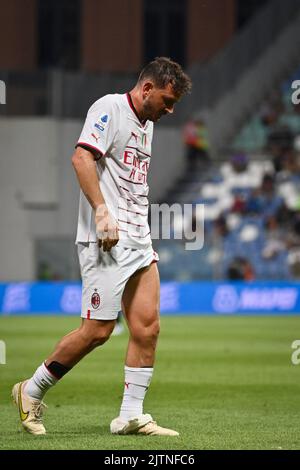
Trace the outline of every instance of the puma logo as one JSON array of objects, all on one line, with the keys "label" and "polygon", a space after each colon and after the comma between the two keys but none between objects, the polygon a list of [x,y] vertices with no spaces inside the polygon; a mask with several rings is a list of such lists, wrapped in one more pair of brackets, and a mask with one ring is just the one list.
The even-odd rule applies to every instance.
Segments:
[{"label": "puma logo", "polygon": [[135,139],[137,145],[138,138],[137,134],[136,134],[133,132],[131,132],[131,134]]},{"label": "puma logo", "polygon": [[98,140],[101,138],[99,137],[97,137],[93,132],[91,135],[96,141],[98,144]]}]

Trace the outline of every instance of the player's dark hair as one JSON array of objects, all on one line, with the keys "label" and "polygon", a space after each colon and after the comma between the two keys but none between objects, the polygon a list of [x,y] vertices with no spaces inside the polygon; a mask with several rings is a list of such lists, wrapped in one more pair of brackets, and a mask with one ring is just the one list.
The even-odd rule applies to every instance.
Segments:
[{"label": "player's dark hair", "polygon": [[146,79],[151,79],[157,87],[161,88],[165,88],[169,83],[171,83],[173,90],[176,94],[182,95],[191,92],[192,82],[188,75],[184,72],[179,64],[166,57],[157,57],[143,68],[139,76],[138,83],[142,82]]}]

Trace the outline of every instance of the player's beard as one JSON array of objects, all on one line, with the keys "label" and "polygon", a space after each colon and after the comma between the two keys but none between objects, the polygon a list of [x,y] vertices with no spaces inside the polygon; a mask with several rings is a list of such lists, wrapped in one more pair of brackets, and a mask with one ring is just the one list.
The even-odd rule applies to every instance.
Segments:
[{"label": "player's beard", "polygon": [[158,112],[156,111],[154,107],[150,102],[146,101],[144,103],[144,113],[145,119],[147,119],[151,121],[156,122],[159,118],[160,117]]}]

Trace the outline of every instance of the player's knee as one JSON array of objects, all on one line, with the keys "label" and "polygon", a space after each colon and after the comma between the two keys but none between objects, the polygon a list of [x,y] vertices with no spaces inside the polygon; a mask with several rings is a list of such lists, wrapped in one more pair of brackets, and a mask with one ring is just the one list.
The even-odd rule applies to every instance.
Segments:
[{"label": "player's knee", "polygon": [[87,320],[83,326],[83,334],[85,337],[86,341],[90,346],[94,348],[103,344],[108,340],[112,332],[114,327],[114,321],[109,322],[99,321],[92,321]]},{"label": "player's knee", "polygon": [[105,330],[100,329],[99,331],[95,331],[91,339],[91,344],[93,347],[97,347],[103,345],[109,338],[111,334],[111,331]]},{"label": "player's knee", "polygon": [[140,325],[134,329],[131,333],[131,335],[136,342],[144,345],[145,344],[154,344],[155,346],[160,330],[160,324],[158,319],[156,319],[148,325]]},{"label": "player's knee", "polygon": [[151,326],[151,334],[154,339],[157,339],[159,335],[160,331],[160,322],[158,318],[157,320],[155,320]]}]

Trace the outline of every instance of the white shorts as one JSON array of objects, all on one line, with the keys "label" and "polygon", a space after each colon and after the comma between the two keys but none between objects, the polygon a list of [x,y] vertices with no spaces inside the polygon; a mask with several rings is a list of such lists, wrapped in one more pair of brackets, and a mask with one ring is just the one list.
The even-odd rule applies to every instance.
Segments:
[{"label": "white shorts", "polygon": [[82,281],[82,304],[81,317],[89,319],[108,320],[116,319],[119,311],[121,310],[121,302],[124,289],[127,282],[132,275],[138,270],[148,266],[153,262],[157,262],[159,258],[156,252],[155,253],[151,245],[144,249],[135,249],[124,247],[118,244],[112,248],[108,253],[99,248],[98,243],[93,242],[91,243],[78,243],[78,252]]}]

